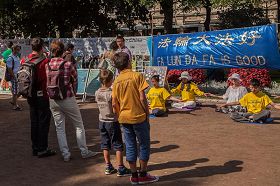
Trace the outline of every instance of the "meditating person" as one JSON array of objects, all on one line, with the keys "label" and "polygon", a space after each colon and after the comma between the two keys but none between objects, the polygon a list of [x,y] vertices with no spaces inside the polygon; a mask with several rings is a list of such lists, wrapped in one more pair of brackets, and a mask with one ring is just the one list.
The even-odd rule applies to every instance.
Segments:
[{"label": "meditating person", "polygon": [[241,122],[243,121],[263,123],[266,122],[268,118],[270,118],[271,113],[269,109],[272,107],[277,108],[275,109],[280,109],[280,105],[278,104],[273,103],[271,99],[264,93],[261,90],[261,86],[260,81],[256,79],[252,79],[250,83],[250,88],[251,92],[242,97],[239,101],[240,102],[234,102],[223,105],[221,106],[231,106],[240,105],[246,108],[248,113],[233,112],[230,117],[235,121]]},{"label": "meditating person", "polygon": [[159,80],[160,82],[159,75],[154,75],[151,79],[153,86],[148,92],[147,95],[147,99],[149,100],[150,104],[149,109],[150,107],[150,114],[152,114],[155,116],[159,117],[164,115],[164,113],[165,115],[167,110],[166,107],[166,100],[169,100],[167,99],[177,102],[181,102],[181,100],[174,97],[164,88],[159,86]]},{"label": "meditating person", "polygon": [[205,93],[199,89],[197,85],[193,82],[192,83],[192,78],[187,71],[185,71],[181,73],[181,75],[179,79],[182,81],[176,88],[171,90],[171,91],[173,94],[180,93],[181,95],[182,102],[178,103],[173,103],[172,106],[173,107],[181,109],[185,108],[192,109],[196,108],[197,103],[196,102],[196,95],[199,96],[209,96],[209,93]]},{"label": "meditating person", "polygon": [[[246,94],[248,93],[246,87],[242,86],[241,83],[241,79],[239,74],[235,73],[228,78],[228,80],[231,84],[227,89],[225,94],[221,96],[216,96],[218,95],[211,94],[212,97],[222,98],[222,99],[226,100],[226,103],[230,103],[237,102]],[[216,111],[226,113],[234,111],[241,111],[242,109],[242,107],[238,106],[231,106],[223,107],[224,104],[216,104],[217,108]]]}]

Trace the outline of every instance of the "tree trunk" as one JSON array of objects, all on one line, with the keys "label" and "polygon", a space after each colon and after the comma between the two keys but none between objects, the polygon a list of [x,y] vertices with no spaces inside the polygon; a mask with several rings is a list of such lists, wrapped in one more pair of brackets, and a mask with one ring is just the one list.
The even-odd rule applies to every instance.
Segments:
[{"label": "tree trunk", "polygon": [[163,23],[166,34],[170,34],[173,33],[173,26],[172,28],[173,24],[173,0],[163,0],[165,1],[161,1],[160,4],[163,11],[164,17],[164,23]]},{"label": "tree trunk", "polygon": [[205,31],[210,31],[211,15],[212,4],[211,4],[210,0],[204,0],[204,7],[206,10],[206,18],[204,23]]}]

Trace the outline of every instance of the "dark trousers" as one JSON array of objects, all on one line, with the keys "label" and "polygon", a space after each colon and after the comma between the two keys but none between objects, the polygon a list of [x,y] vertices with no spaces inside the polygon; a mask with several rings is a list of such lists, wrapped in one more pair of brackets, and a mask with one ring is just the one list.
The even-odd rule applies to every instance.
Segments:
[{"label": "dark trousers", "polygon": [[31,131],[32,149],[36,152],[41,152],[47,150],[48,146],[48,137],[49,129],[50,125],[51,113],[49,106],[49,101],[48,99],[40,98],[36,98],[32,100],[29,99],[28,101],[30,108]]}]

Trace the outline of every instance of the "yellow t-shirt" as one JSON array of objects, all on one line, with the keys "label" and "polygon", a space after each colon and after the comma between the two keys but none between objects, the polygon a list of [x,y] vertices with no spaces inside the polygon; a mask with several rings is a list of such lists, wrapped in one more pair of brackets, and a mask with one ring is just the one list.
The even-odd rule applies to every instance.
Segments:
[{"label": "yellow t-shirt", "polygon": [[239,102],[240,102],[241,106],[245,107],[247,108],[247,112],[250,113],[255,114],[259,113],[265,109],[266,109],[267,106],[272,103],[272,101],[267,95],[260,91],[256,94],[255,94],[252,92],[248,93],[242,98],[241,98]]},{"label": "yellow t-shirt", "polygon": [[157,109],[155,108],[166,110],[165,103],[166,100],[171,96],[169,92],[164,88],[160,87],[158,88],[152,87],[149,91],[147,95],[147,97],[150,102],[150,109]]},{"label": "yellow t-shirt", "polygon": [[143,108],[143,107],[140,100],[140,92],[145,90],[145,89],[149,87],[149,85],[142,74],[137,72],[133,72],[130,68],[125,70],[121,71],[119,75],[114,82],[113,86],[112,97],[117,99],[120,105],[119,122],[119,123],[124,124],[134,124],[141,123],[145,121],[147,117],[145,112],[146,108]]},{"label": "yellow t-shirt", "polygon": [[186,102],[187,101],[195,101],[195,95],[201,96],[204,95],[204,92],[200,91],[198,87],[195,83],[191,82],[190,84],[185,84],[183,88],[183,90],[181,90],[182,86],[182,83],[179,84],[176,88],[171,90],[172,93],[181,93],[182,101]]}]

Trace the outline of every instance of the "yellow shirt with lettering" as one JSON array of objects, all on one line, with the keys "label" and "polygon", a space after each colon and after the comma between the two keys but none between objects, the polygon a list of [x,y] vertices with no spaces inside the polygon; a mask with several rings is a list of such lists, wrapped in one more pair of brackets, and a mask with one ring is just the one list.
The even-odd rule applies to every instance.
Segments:
[{"label": "yellow shirt with lettering", "polygon": [[260,91],[256,94],[252,93],[254,92],[247,93],[244,97],[240,99],[240,105],[246,108],[248,113],[257,114],[266,109],[268,105],[272,103],[272,100],[264,93]]},{"label": "yellow shirt with lettering", "polygon": [[152,87],[149,91],[147,95],[147,97],[150,102],[150,109],[153,109],[151,110],[158,108],[156,109],[161,109],[165,111],[166,111],[165,102],[171,95],[170,94],[165,88],[160,87],[158,88]]},{"label": "yellow shirt with lettering", "polygon": [[195,95],[202,96],[204,95],[204,92],[200,91],[198,87],[195,83],[191,82],[191,83],[183,85],[183,87],[182,88],[182,83],[181,83],[175,88],[170,91],[173,93],[180,93],[181,95],[182,102],[183,101],[185,102],[190,101],[195,101]]},{"label": "yellow shirt with lettering", "polygon": [[133,72],[130,68],[125,70],[121,71],[119,75],[114,82],[113,86],[112,95],[113,98],[116,98],[120,105],[120,111],[118,121],[119,119],[119,123],[124,124],[136,124],[141,123],[145,121],[147,117],[146,112],[145,113],[146,108],[143,107],[140,100],[140,92],[145,90],[145,89],[149,87],[149,85],[142,74],[137,72]]}]

